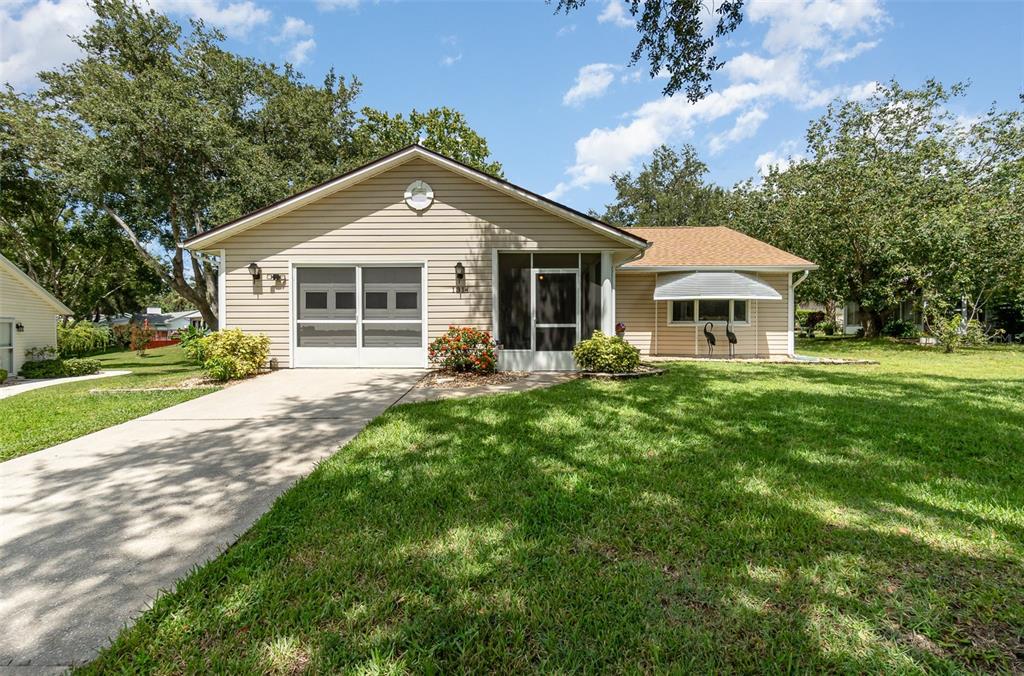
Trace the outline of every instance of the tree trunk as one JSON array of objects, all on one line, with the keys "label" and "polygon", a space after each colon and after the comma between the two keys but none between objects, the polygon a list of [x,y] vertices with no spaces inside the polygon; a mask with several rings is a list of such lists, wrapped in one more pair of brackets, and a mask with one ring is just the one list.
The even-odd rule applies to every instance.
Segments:
[{"label": "tree trunk", "polygon": [[880,336],[884,321],[882,314],[872,309],[868,311],[862,307],[861,314],[862,326],[864,330],[864,338],[876,338]]},{"label": "tree trunk", "polygon": [[[172,257],[171,274],[166,270],[165,266],[144,247],[134,232],[120,216],[110,208],[105,206],[104,210],[119,226],[142,257],[143,261],[166,283],[200,312],[204,320],[211,329],[216,329],[218,325],[217,316],[208,299],[211,295],[206,287],[210,282],[209,277],[200,273],[196,278],[197,284],[202,283],[204,288],[198,289],[190,285],[184,274],[182,247],[176,247]],[[175,240],[179,239],[179,231],[175,227]]]}]

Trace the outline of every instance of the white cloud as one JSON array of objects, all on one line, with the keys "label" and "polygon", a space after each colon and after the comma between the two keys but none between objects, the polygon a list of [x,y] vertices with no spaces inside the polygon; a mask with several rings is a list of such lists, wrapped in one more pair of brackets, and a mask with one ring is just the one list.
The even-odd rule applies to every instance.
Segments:
[{"label": "white cloud", "polygon": [[577,106],[586,100],[599,97],[604,94],[615,79],[615,73],[622,68],[618,65],[603,63],[587,64],[579,69],[574,85],[563,95],[563,105]]},{"label": "white cloud", "polygon": [[747,17],[754,22],[768,21],[770,25],[764,39],[764,47],[774,54],[788,50],[821,49],[834,46],[836,38],[848,39],[857,34],[869,34],[879,29],[888,19],[878,0],[752,0],[747,8]]},{"label": "white cloud", "polygon": [[316,41],[311,38],[299,41],[292,46],[287,55],[288,61],[297,66],[301,65],[309,60],[309,54],[316,46]]},{"label": "white cloud", "polygon": [[638,70],[632,70],[624,74],[619,77],[619,81],[623,83],[634,83],[639,82],[644,78],[644,73]]},{"label": "white cloud", "polygon": [[324,11],[332,11],[339,8],[352,10],[357,9],[360,4],[360,0],[317,0],[316,4],[319,10]]},{"label": "white cloud", "polygon": [[37,72],[53,69],[78,57],[81,52],[68,36],[81,34],[96,17],[85,0],[42,0],[26,7],[13,4],[0,8],[0,80],[10,83],[13,87],[29,89],[38,85]]},{"label": "white cloud", "polygon": [[458,42],[458,35],[446,35],[440,37],[440,42],[442,45],[455,46]]},{"label": "white cloud", "polygon": [[287,16],[277,37],[272,39],[276,42],[280,42],[313,35],[314,29],[312,25],[299,18]]},{"label": "white cloud", "polygon": [[785,172],[792,166],[805,160],[806,156],[800,153],[796,152],[798,145],[796,141],[789,140],[783,143],[775,150],[770,151],[760,154],[755,161],[755,167],[761,176],[767,176],[773,167],[781,172]]},{"label": "white cloud", "polygon": [[621,0],[608,0],[607,4],[598,17],[599,23],[611,23],[620,27],[631,27],[635,26],[635,22],[633,18],[627,14],[625,7]]},{"label": "white cloud", "polygon": [[558,29],[556,33],[556,37],[563,37],[567,35],[571,34],[575,32],[577,27],[576,24],[569,24]]},{"label": "white cloud", "polygon": [[824,54],[818,62],[819,67],[827,67],[827,66],[848,61],[877,46],[880,41],[875,40],[873,41],[861,41],[848,48],[834,48],[826,50]]},{"label": "white cloud", "polygon": [[442,66],[450,67],[462,60],[463,55],[460,51],[457,55],[446,55],[439,61]]},{"label": "white cloud", "polygon": [[715,155],[730,145],[737,142],[754,136],[762,124],[768,117],[767,112],[758,106],[738,116],[732,128],[726,132],[713,136],[709,144],[710,152]]},{"label": "white cloud", "polygon": [[221,29],[229,36],[244,37],[255,27],[267,23],[271,18],[271,12],[258,6],[250,0],[223,4],[218,0],[151,0],[152,7],[160,12],[193,16]]}]

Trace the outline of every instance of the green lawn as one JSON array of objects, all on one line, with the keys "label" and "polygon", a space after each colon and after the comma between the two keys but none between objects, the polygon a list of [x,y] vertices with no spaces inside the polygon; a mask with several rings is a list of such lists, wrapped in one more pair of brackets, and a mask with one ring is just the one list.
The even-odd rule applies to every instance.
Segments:
[{"label": "green lawn", "polygon": [[143,358],[132,352],[112,353],[91,357],[102,362],[104,370],[132,370],[129,375],[58,385],[27,392],[0,401],[0,461],[42,449],[147,414],[210,392],[217,388],[207,388],[184,391],[108,392],[112,389],[162,387],[172,386],[186,379],[202,375],[198,367],[187,361],[178,346],[149,350]]},{"label": "green lawn", "polygon": [[576,381],[549,390],[393,408],[291,491],[224,555],[190,575],[84,670],[96,672],[577,671],[1024,671],[1024,350],[998,349],[944,355],[932,350],[879,343],[832,341],[803,343],[800,351],[877,358],[879,366],[823,366],[688,362],[674,365],[666,376],[627,382]]}]

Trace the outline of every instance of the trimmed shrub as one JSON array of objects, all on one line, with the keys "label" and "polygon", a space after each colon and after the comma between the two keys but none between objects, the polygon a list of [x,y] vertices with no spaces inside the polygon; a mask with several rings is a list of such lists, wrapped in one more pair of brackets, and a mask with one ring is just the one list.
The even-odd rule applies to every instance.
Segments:
[{"label": "trimmed shrub", "polygon": [[573,351],[573,355],[579,367],[585,371],[615,373],[623,373],[636,370],[640,363],[640,350],[623,339],[615,336],[608,336],[600,331],[595,331],[592,337],[577,344]]},{"label": "trimmed shrub", "polygon": [[824,332],[825,335],[830,336],[834,335],[837,329],[837,324],[833,321],[830,320],[819,323],[816,328]]},{"label": "trimmed shrub", "polygon": [[65,360],[56,358],[52,359],[42,359],[25,362],[22,366],[20,373],[23,377],[35,379],[46,378],[72,377],[93,374],[100,371],[101,365],[98,360],[90,359],[73,358]]},{"label": "trimmed shrub", "polygon": [[217,380],[224,381],[255,375],[268,359],[270,351],[270,338],[263,334],[247,334],[239,329],[227,329],[212,333],[198,340],[201,344],[200,349],[204,355],[202,367],[209,376]]},{"label": "trimmed shrub", "polygon": [[101,364],[98,360],[83,358],[72,358],[63,360],[63,369],[65,377],[69,377],[89,375],[97,373],[101,370]]},{"label": "trimmed shrub", "polygon": [[0,384],[3,384],[6,380],[8,376],[8,372],[4,369],[0,369]]},{"label": "trimmed shrub", "polygon": [[905,320],[895,319],[891,319],[882,327],[882,335],[897,338],[915,338],[919,337],[920,333],[916,326],[911,322]]},{"label": "trimmed shrub", "polygon": [[23,377],[35,379],[40,378],[55,378],[64,376],[63,361],[58,358],[51,358],[49,359],[38,359],[25,362],[21,368],[20,373]]},{"label": "trimmed shrub", "polygon": [[57,335],[57,347],[61,357],[70,357],[98,351],[107,347],[111,341],[111,333],[107,327],[99,326],[86,321],[82,321],[70,326],[58,326]]},{"label": "trimmed shrub", "polygon": [[446,333],[432,341],[428,347],[428,355],[430,362],[447,371],[460,372],[492,373],[497,367],[496,343],[488,331],[483,331],[470,327],[462,327],[450,326]]}]

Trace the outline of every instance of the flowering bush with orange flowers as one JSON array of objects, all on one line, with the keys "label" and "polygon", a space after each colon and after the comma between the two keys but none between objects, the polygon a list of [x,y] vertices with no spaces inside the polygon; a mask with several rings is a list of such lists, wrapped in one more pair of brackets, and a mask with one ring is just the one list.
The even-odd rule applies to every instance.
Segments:
[{"label": "flowering bush with orange flowers", "polygon": [[447,371],[460,372],[491,373],[496,369],[497,360],[496,345],[490,333],[470,327],[462,327],[450,326],[446,333],[432,341],[428,348],[428,355],[431,363]]}]

